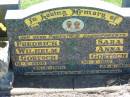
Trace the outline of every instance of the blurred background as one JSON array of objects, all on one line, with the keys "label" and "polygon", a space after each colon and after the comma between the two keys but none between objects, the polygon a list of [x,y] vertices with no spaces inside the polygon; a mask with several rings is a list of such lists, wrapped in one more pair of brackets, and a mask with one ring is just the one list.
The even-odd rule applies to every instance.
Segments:
[{"label": "blurred background", "polygon": [[[42,2],[43,2],[48,0],[22,0],[20,1],[21,5],[20,4],[21,9],[24,9],[32,5]],[[130,0],[104,0],[104,1],[114,4],[118,6],[125,7],[130,7]]]}]

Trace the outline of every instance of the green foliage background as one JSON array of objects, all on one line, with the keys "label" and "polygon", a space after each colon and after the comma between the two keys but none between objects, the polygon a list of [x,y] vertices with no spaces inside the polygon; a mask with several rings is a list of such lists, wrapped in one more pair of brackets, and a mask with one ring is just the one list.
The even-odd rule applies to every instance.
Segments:
[{"label": "green foliage background", "polygon": [[[21,6],[20,4],[21,9],[24,9],[32,5],[45,1],[48,1],[46,0],[21,0]],[[122,6],[122,0],[103,0],[109,2],[110,2],[119,6]]]},{"label": "green foliage background", "polygon": [[23,9],[24,9],[30,6],[41,2],[45,1],[47,0],[21,0],[20,3],[20,8]]},{"label": "green foliage background", "polygon": [[119,6],[122,6],[122,0],[106,0],[104,1],[110,2]]}]

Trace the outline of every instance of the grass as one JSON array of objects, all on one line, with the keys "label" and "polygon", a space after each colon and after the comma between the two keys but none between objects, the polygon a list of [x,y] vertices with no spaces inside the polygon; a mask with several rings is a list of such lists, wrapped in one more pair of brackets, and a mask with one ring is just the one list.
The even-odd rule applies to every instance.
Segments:
[{"label": "grass", "polygon": [[[21,0],[21,6],[20,4],[21,9],[24,9],[30,6],[41,2],[42,2],[47,0]],[[122,6],[122,0],[103,0],[111,3],[112,3],[119,6]]]},{"label": "grass", "polygon": [[21,0],[20,4],[21,2],[20,7],[22,9],[24,9],[30,6],[41,2],[45,1],[47,0]]},{"label": "grass", "polygon": [[104,1],[110,2],[116,5],[121,6],[122,6],[122,0],[106,0]]}]

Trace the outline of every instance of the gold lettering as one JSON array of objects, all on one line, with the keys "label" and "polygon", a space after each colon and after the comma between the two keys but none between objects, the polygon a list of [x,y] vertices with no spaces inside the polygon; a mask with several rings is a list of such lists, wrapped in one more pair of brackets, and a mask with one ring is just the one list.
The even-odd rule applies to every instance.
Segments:
[{"label": "gold lettering", "polygon": [[80,64],[86,64],[84,65],[89,64],[109,64],[113,62],[112,60],[84,60],[80,62],[82,63]]},{"label": "gold lettering", "polygon": [[60,53],[60,48],[56,48],[55,47],[51,48],[17,48],[16,50],[16,54],[55,54]]},{"label": "gold lettering", "polygon": [[[118,38],[122,37],[120,38],[128,37],[128,33],[124,32],[125,33],[121,32],[123,33],[100,33],[86,34],[61,34],[47,35],[26,35],[18,36],[19,38],[19,40],[31,40],[35,39],[33,40],[37,40],[41,39],[39,40],[46,39],[75,39],[90,38]],[[123,44],[123,39],[97,39],[96,42],[97,45],[105,45],[103,44],[108,45],[116,45]]]},{"label": "gold lettering", "polygon": [[64,17],[73,16],[78,16],[87,17],[91,17],[101,19],[108,21],[108,23],[109,23],[115,26],[119,25],[122,21],[123,19],[124,18],[120,16],[109,12],[106,12],[92,9],[88,9],[82,8],[78,9],[64,8],[65,9],[61,8],[63,9],[56,9],[52,11],[48,11],[40,13],[24,20],[25,24],[30,27],[32,27],[32,28],[37,26],[40,25],[41,22],[52,19]]},{"label": "gold lettering", "polygon": [[34,27],[38,26],[41,22],[52,19],[63,17],[72,16],[73,12],[71,9],[64,9],[60,10],[56,10],[44,12],[29,18],[25,19],[24,21],[26,25],[33,28]]},{"label": "gold lettering", "polygon": [[124,41],[123,39],[97,39],[96,42],[97,45],[123,45]]},{"label": "gold lettering", "polygon": [[37,47],[50,46],[59,46],[60,45],[60,41],[58,40],[41,40],[43,41],[39,40],[41,41],[21,41],[17,42],[16,40],[15,45],[17,47]]},{"label": "gold lettering", "polygon": [[92,59],[117,59],[128,58],[128,53],[91,53],[90,55],[89,53],[89,58]]},{"label": "gold lettering", "polygon": [[100,68],[129,68],[130,66],[130,64],[109,64],[105,65],[100,65]]},{"label": "gold lettering", "polygon": [[47,65],[47,62],[43,61],[39,62],[16,62],[16,64],[14,65],[19,66],[25,67],[30,66],[37,66],[41,65],[39,66],[43,65]]},{"label": "gold lettering", "polygon": [[18,60],[21,61],[40,61],[47,60],[54,61],[58,60],[58,55],[20,55],[22,56],[18,56]]},{"label": "gold lettering", "polygon": [[33,67],[34,70],[65,70],[67,68],[64,66],[36,66],[38,67]]},{"label": "gold lettering", "polygon": [[96,52],[119,52],[123,51],[123,46],[97,46],[96,48]]}]

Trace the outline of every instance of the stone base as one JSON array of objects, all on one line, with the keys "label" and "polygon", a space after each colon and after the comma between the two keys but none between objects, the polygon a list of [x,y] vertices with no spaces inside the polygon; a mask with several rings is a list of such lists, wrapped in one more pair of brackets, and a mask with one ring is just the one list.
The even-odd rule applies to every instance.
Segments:
[{"label": "stone base", "polygon": [[127,84],[130,82],[130,73],[129,75],[127,74],[118,74],[114,75],[76,75],[72,76],[74,75],[68,76],[39,76],[41,75],[31,76],[17,75],[15,76],[14,87],[21,87],[25,88],[23,87],[40,88],[38,87],[43,88],[68,88],[72,89],[79,88],[85,88],[100,87],[111,86]]},{"label": "stone base", "polygon": [[14,79],[14,75],[13,72],[9,71],[7,74],[0,79],[0,91],[3,90],[8,90],[12,89],[12,84]]}]

